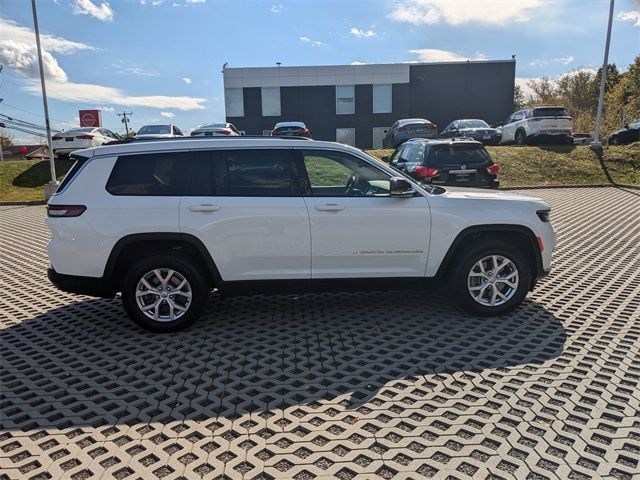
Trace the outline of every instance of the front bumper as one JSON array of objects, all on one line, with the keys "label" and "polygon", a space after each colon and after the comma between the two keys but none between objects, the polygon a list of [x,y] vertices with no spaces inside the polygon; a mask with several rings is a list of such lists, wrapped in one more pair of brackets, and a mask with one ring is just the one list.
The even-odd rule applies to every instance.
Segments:
[{"label": "front bumper", "polygon": [[48,277],[52,284],[60,290],[65,292],[96,297],[112,298],[115,294],[108,287],[102,277],[87,277],[61,274],[57,272],[50,266],[47,271]]}]

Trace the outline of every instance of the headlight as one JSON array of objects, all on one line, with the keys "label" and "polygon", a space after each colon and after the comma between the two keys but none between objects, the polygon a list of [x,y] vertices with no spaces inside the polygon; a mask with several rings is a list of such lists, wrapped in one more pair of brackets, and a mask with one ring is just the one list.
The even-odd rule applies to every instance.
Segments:
[{"label": "headlight", "polygon": [[540,210],[536,211],[537,216],[539,217],[541,221],[545,222],[549,222],[550,216],[550,209],[546,209],[544,210]]}]

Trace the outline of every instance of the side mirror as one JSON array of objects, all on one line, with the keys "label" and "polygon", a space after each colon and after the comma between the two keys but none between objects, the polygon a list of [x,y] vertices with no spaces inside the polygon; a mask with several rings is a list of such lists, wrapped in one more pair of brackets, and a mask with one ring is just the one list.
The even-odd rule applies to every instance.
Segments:
[{"label": "side mirror", "polygon": [[384,163],[389,163],[390,156],[386,155],[388,156],[383,156],[381,157],[381,161],[386,162]]},{"label": "side mirror", "polygon": [[626,123],[623,127],[623,128],[628,129],[629,129],[629,125],[627,124]]},{"label": "side mirror", "polygon": [[412,197],[416,192],[413,186],[409,181],[402,177],[392,177],[390,180],[390,192],[391,196],[403,198]]}]

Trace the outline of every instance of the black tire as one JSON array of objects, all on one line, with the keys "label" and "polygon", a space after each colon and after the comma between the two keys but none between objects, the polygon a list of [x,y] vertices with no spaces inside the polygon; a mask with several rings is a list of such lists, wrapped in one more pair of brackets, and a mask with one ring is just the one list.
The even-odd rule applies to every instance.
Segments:
[{"label": "black tire", "polygon": [[[173,332],[185,329],[191,325],[198,319],[206,305],[209,289],[205,275],[193,264],[186,258],[167,255],[159,255],[140,260],[130,268],[125,275],[122,287],[122,300],[124,308],[132,320],[138,325],[146,330],[154,332]],[[179,318],[174,319],[156,320],[146,315],[138,304],[136,295],[138,284],[144,276],[156,269],[160,270],[161,275],[168,275],[169,268],[177,273],[170,281],[178,283],[180,276],[187,281],[190,288],[191,298],[188,304],[184,303],[180,306],[188,310],[174,314]],[[168,300],[177,297],[176,302],[187,302],[187,297],[179,294],[169,297],[169,292],[163,292],[165,298],[154,292],[140,301],[148,299],[150,304],[157,294],[158,302],[162,304],[160,308],[166,311],[169,307]],[[164,274],[163,270],[168,270]]]},{"label": "black tire", "polygon": [[[519,306],[524,300],[529,289],[531,278],[531,269],[525,253],[520,249],[506,242],[485,240],[468,249],[468,245],[462,245],[456,253],[456,259],[451,266],[448,283],[457,304],[469,313],[480,316],[496,316],[504,314]],[[493,255],[503,257],[511,261],[518,274],[518,283],[511,297],[502,304],[494,306],[484,305],[476,301],[469,290],[469,275],[477,262],[484,258]],[[488,289],[489,297],[495,287],[493,283]],[[507,270],[508,274],[513,270]],[[509,288],[504,286],[500,288]]]},{"label": "black tire", "polygon": [[518,130],[515,134],[515,144],[523,146],[527,144],[526,133],[522,130]]}]

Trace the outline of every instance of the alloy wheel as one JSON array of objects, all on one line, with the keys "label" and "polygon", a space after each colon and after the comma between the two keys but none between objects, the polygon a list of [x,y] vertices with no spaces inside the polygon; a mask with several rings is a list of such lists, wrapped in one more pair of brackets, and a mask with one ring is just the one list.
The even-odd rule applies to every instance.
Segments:
[{"label": "alloy wheel", "polygon": [[169,322],[181,318],[189,309],[192,299],[192,290],[188,280],[180,273],[170,268],[158,268],[148,272],[141,277],[137,284],[135,293],[137,306],[144,315],[153,320],[163,322]]},{"label": "alloy wheel", "polygon": [[484,306],[496,307],[504,304],[510,300],[515,294],[517,290],[519,282],[519,273],[517,268],[513,261],[506,257],[501,255],[491,255],[483,258],[475,263],[468,274],[467,284],[469,293],[476,302]]}]

